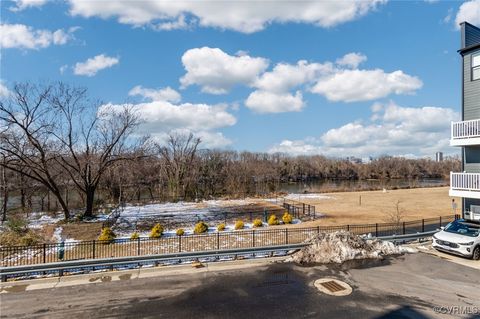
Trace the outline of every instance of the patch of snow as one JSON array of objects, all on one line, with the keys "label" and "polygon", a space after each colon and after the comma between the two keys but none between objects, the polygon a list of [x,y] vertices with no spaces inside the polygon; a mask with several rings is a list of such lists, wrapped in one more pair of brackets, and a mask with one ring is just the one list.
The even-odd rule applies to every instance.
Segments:
[{"label": "patch of snow", "polygon": [[321,200],[334,199],[334,197],[323,194],[315,193],[299,194],[293,193],[291,193],[284,197],[287,199],[301,201],[306,199],[315,200]]},{"label": "patch of snow", "polygon": [[292,256],[291,260],[300,264],[319,263],[342,263],[348,260],[361,259],[380,258],[384,256],[405,253],[407,249],[396,246],[392,243],[387,241],[381,241],[377,239],[370,239],[344,231],[339,231],[331,233],[321,233],[313,237],[306,241],[309,245],[303,248]]},{"label": "patch of snow", "polygon": [[407,253],[411,254],[418,253],[418,250],[412,247],[408,246],[399,246],[400,252],[403,253]]},{"label": "patch of snow", "polygon": [[46,225],[55,224],[62,220],[65,217],[60,213],[56,213],[55,216],[51,216],[51,215],[44,212],[34,212],[32,213],[31,213],[28,219],[28,224],[29,228],[38,229],[39,229]]}]

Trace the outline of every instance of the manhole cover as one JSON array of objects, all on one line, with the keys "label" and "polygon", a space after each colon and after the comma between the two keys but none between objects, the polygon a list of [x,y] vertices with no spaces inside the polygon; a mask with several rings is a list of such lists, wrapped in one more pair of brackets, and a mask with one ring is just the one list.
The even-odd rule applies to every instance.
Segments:
[{"label": "manhole cover", "polygon": [[346,283],[342,281],[332,278],[323,278],[319,279],[314,282],[314,286],[320,291],[326,294],[336,296],[344,296],[348,295],[352,293],[352,288]]}]

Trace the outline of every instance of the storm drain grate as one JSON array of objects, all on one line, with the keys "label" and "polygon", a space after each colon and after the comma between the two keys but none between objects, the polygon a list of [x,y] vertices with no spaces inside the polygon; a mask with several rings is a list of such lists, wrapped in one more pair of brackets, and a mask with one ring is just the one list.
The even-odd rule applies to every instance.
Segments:
[{"label": "storm drain grate", "polygon": [[353,291],[352,287],[346,283],[337,279],[333,278],[321,278],[316,280],[313,284],[320,292],[330,295],[335,296],[346,296],[352,293]]},{"label": "storm drain grate", "polygon": [[328,282],[324,282],[320,283],[320,284],[331,292],[333,293],[343,291],[347,289],[336,282],[334,281],[326,281]]}]

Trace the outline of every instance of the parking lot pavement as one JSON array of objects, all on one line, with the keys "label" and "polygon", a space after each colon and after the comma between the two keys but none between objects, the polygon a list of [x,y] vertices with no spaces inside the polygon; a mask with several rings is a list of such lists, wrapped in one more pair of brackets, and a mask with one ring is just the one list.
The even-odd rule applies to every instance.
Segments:
[{"label": "parking lot pavement", "polygon": [[432,247],[432,241],[427,241],[425,242],[419,243],[411,245],[412,247],[416,248],[419,252],[426,253],[457,264],[469,267],[480,270],[480,259],[478,261],[458,256],[438,251]]},{"label": "parking lot pavement", "polygon": [[[449,262],[427,254],[412,254],[378,261],[355,261],[339,265],[323,265],[303,267],[288,263],[257,263],[238,268],[235,264],[222,268],[206,267],[202,270],[189,268],[175,272],[158,271],[157,276],[133,279],[125,277],[119,281],[92,280],[93,283],[35,290],[17,289],[0,295],[2,318],[198,318],[373,318],[480,318],[480,313],[476,312],[480,307],[480,278],[478,270]],[[312,282],[322,277],[331,277],[347,283],[354,289],[351,295],[339,297],[323,294],[316,289]],[[99,276],[107,279],[108,272]]]}]

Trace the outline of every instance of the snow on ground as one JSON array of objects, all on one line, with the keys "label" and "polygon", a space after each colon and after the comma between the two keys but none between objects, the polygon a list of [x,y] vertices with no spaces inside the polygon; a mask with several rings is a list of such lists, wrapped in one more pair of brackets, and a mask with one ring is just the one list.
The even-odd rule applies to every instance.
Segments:
[{"label": "snow on ground", "polygon": [[55,214],[55,216],[51,216],[51,214],[49,214],[42,212],[34,212],[29,215],[28,220],[28,225],[30,228],[37,229],[41,228],[46,225],[56,224],[56,223],[60,221],[64,218],[63,214],[59,213]]},{"label": "snow on ground", "polygon": [[294,194],[292,193],[285,196],[286,199],[299,201],[306,200],[323,200],[332,199],[333,197],[327,195],[315,193],[303,194]]},{"label": "snow on ground", "polygon": [[410,253],[417,252],[407,247],[396,246],[391,242],[372,239],[362,236],[355,235],[349,232],[343,231],[338,231],[331,233],[321,233],[306,241],[311,244],[303,248],[292,256],[291,260],[300,264],[321,263],[342,263],[349,260],[360,259],[376,259],[391,255],[396,255],[404,253]]},{"label": "snow on ground", "polygon": [[[193,230],[188,227],[193,227],[197,222],[202,221],[216,225],[228,219],[236,218],[245,220],[250,217],[248,212],[231,213],[231,209],[252,205],[258,210],[259,199],[249,198],[238,200],[210,200],[198,202],[182,202],[172,203],[150,204],[139,206],[128,205],[120,209],[120,212],[115,227],[120,232],[133,231],[140,224],[144,224],[148,225],[159,221],[165,227],[175,229],[183,227],[188,233]],[[260,214],[257,212],[252,218],[258,218]],[[252,227],[247,223],[246,228]],[[233,215],[238,213],[238,217]]]},{"label": "snow on ground", "polygon": [[78,242],[74,239],[70,238],[66,238],[62,235],[63,229],[62,227],[56,227],[53,234],[52,238],[54,241],[55,242],[59,242],[63,241],[66,243],[71,243]]}]

